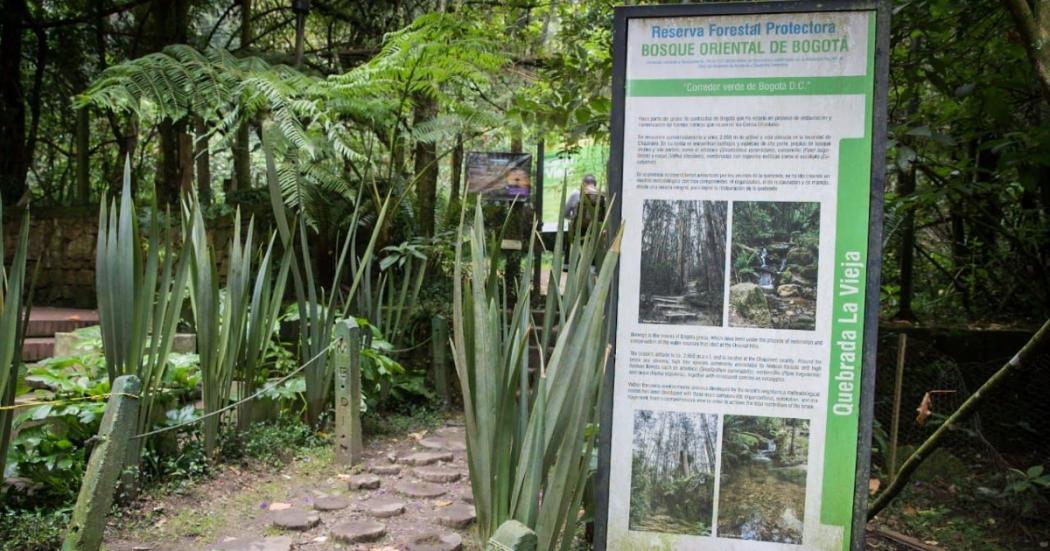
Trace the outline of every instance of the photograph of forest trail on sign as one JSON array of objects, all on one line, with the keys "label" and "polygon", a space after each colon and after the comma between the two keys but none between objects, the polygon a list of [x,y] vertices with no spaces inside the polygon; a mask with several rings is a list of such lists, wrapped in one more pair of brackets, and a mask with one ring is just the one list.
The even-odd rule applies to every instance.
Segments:
[{"label": "photograph of forest trail on sign", "polygon": [[714,476],[717,447],[718,417],[713,414],[637,410],[634,415],[634,425],[629,522],[629,530],[692,535],[710,535],[713,511]]},{"label": "photograph of forest trail on sign", "polygon": [[724,417],[717,535],[720,537],[793,544],[801,544],[805,506],[809,427],[809,420],[728,415]]},{"label": "photograph of forest trail on sign", "polygon": [[815,330],[820,214],[820,204],[815,202],[771,202],[733,202],[732,267],[730,294],[729,325],[733,327],[749,327],[802,330]]},{"label": "photograph of forest trail on sign", "polygon": [[722,326],[723,322],[725,271],[727,202],[705,201],[645,200],[643,207],[643,219],[639,302],[639,322],[646,323],[682,325]]}]

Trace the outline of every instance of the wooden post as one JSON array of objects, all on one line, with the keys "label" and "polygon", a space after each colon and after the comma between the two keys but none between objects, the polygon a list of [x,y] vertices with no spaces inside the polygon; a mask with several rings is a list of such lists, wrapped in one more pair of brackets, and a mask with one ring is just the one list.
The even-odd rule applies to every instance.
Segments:
[{"label": "wooden post", "polygon": [[101,544],[107,515],[111,508],[116,487],[125,463],[126,453],[131,437],[135,432],[139,407],[140,379],[133,375],[126,375],[117,378],[114,382],[97,437],[100,441],[95,447],[86,469],[77,502],[74,508],[62,549],[66,551],[97,551]]},{"label": "wooden post", "polygon": [[431,369],[433,381],[438,395],[445,407],[450,405],[449,379],[447,354],[448,340],[448,322],[443,316],[433,316],[431,326],[431,339],[432,361]]},{"label": "wooden post", "polygon": [[895,379],[893,407],[889,439],[889,444],[887,473],[891,479],[896,476],[899,426],[904,371],[906,354],[907,334],[903,331],[899,334],[898,345],[898,350]]},{"label": "wooden post", "polygon": [[351,467],[361,462],[363,450],[361,419],[361,375],[360,370],[361,330],[352,319],[345,319],[336,323],[335,334],[337,341],[333,354],[336,400],[336,463]]},{"label": "wooden post", "polygon": [[536,533],[523,524],[515,520],[509,520],[500,525],[495,534],[491,537],[486,546],[486,551],[536,551],[538,543]]}]

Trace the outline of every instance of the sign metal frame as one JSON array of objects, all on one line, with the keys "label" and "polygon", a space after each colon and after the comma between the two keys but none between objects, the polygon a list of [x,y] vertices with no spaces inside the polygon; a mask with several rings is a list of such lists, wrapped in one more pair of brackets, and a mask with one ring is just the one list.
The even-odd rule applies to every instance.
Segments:
[{"label": "sign metal frame", "polygon": [[[628,23],[629,19],[766,14],[815,13],[853,11],[874,12],[876,29],[874,59],[874,88],[872,92],[872,138],[869,219],[859,411],[859,418],[853,510],[850,534],[850,550],[863,551],[868,501],[880,286],[887,131],[887,100],[891,7],[888,0],[841,0],[833,2],[814,0],[788,0],[747,3],[720,3],[640,6],[622,6],[615,8],[614,21],[610,158],[608,162],[608,184],[612,198],[611,227],[614,234],[621,222],[622,204]],[[619,294],[619,267],[616,274],[607,311],[609,323],[609,340],[612,350],[606,368],[600,415],[599,460],[595,483],[595,550],[607,549],[611,453],[616,356],[616,335]]]}]

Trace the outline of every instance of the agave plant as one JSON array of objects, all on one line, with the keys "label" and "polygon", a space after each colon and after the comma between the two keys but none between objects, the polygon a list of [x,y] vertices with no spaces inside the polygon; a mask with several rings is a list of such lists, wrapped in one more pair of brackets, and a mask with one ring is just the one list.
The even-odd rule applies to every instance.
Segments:
[{"label": "agave plant", "polygon": [[[246,328],[249,312],[254,219],[250,220],[245,239],[242,243],[241,220],[239,209],[235,214],[234,235],[229,245],[228,264],[225,286],[221,288],[216,263],[201,212],[198,204],[188,213],[192,253],[190,286],[192,306],[197,333],[197,342],[201,365],[204,409],[205,415],[212,414],[224,407],[229,400],[235,368],[247,333]],[[221,417],[213,415],[204,419],[204,438],[206,454],[211,458],[217,449]]]},{"label": "agave plant", "polygon": [[[355,245],[358,235],[362,204],[360,195],[349,221],[349,228],[342,245],[331,284],[327,288],[318,282],[314,273],[305,217],[296,217],[298,240],[294,234],[286,212],[272,149],[264,142],[268,185],[277,228],[286,250],[291,256],[291,272],[299,315],[299,358],[308,367],[304,370],[306,382],[307,419],[311,426],[317,427],[328,401],[333,381],[333,365],[327,352],[332,341],[336,322],[349,315],[350,299],[340,301],[339,287],[350,250],[354,248],[353,279],[346,297],[355,296],[371,260],[377,240],[383,227],[391,200],[389,194],[383,201],[364,252],[357,258]],[[324,356],[324,361],[317,360],[317,356]]]},{"label": "agave plant", "polygon": [[[28,307],[23,300],[23,291],[25,286],[27,253],[29,232],[29,217],[28,212],[23,219],[11,266],[5,268],[1,260],[6,258],[3,240],[0,238],[0,406],[9,406],[13,404],[20,360],[20,353],[24,334],[22,322],[28,314]],[[3,477],[13,415],[13,411],[3,410],[0,414],[0,478]],[[0,202],[0,228],[3,228],[3,208]]]},{"label": "agave plant", "polygon": [[[464,255],[462,239],[457,245],[454,302],[454,357],[464,401],[471,482],[477,508],[479,537],[485,542],[503,521],[514,519],[537,531],[540,549],[570,549],[585,491],[596,431],[588,429],[597,423],[600,390],[607,358],[605,309],[619,253],[619,234],[602,248],[606,222],[592,224],[587,230],[575,229],[567,259],[559,247],[565,238],[559,231],[550,282],[559,282],[563,265],[569,266],[565,289],[551,286],[542,320],[533,321],[530,311],[529,259],[519,282],[516,303],[505,303],[505,285],[498,272],[499,238],[487,247],[480,206],[476,211],[472,230],[461,227],[461,235],[469,238],[469,275],[463,275]],[[535,387],[530,389],[527,355],[529,342],[542,346]],[[592,270],[592,261],[600,259],[597,275]],[[548,352],[545,343],[554,343]]]},{"label": "agave plant", "polygon": [[[292,255],[284,253],[275,278],[272,273],[274,247],[277,235],[273,234],[258,266],[256,278],[252,291],[243,350],[239,364],[239,373],[244,386],[242,394],[251,395],[257,390],[257,376],[270,340],[275,331],[292,259]],[[241,404],[238,410],[238,424],[243,429],[253,420],[252,407],[254,402],[250,400]]]},{"label": "agave plant", "polygon": [[[164,231],[156,209],[152,209],[147,248],[143,250],[131,188],[130,160],[126,159],[120,200],[101,204],[96,257],[96,291],[104,353],[110,382],[123,375],[134,374],[141,380],[140,405],[137,427],[139,434],[145,430],[151,415],[156,394],[163,377],[181,313],[189,270],[190,254],[186,247],[180,252],[176,251],[169,231]],[[135,439],[129,449],[128,466],[138,466],[142,440]]]}]

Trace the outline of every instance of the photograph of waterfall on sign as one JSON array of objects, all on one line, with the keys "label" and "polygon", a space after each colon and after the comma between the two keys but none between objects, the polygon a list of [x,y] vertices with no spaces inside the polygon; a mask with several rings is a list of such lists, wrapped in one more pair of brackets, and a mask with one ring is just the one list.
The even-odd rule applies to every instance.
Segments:
[{"label": "photograph of waterfall on sign", "polygon": [[718,416],[713,414],[636,410],[634,416],[634,426],[629,523],[629,530],[692,535],[710,535],[713,511],[714,476],[717,446]]},{"label": "photograph of waterfall on sign", "polygon": [[809,421],[804,419],[740,416],[728,415],[724,417],[720,484],[718,507],[718,537],[792,544],[801,544],[805,505],[809,428]]},{"label": "photograph of waterfall on sign", "polygon": [[819,250],[820,205],[815,202],[733,202],[733,217],[730,301],[729,308],[729,325],[733,327],[752,327],[803,330],[815,330]]},{"label": "photograph of waterfall on sign", "polygon": [[699,201],[646,200],[643,206],[643,223],[640,265],[639,322],[644,323],[686,325],[721,326],[723,322],[725,271],[727,202]]}]

